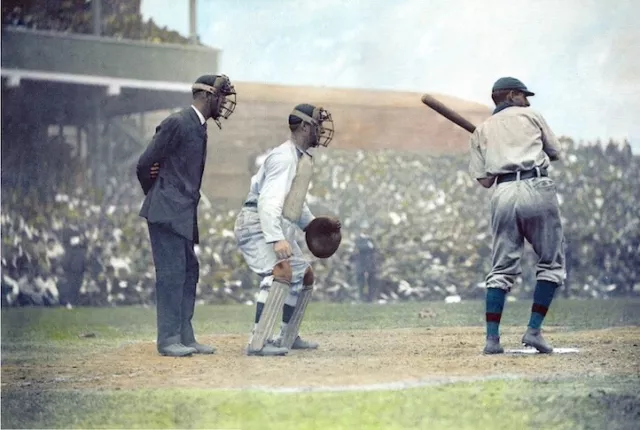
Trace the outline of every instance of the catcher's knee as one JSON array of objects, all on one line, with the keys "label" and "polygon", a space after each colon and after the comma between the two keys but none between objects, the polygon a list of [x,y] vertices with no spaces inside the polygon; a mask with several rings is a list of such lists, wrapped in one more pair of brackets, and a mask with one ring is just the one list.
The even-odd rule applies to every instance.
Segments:
[{"label": "catcher's knee", "polygon": [[314,281],[314,274],[311,268],[312,267],[308,267],[305,272],[304,274],[303,281],[303,285],[306,287],[313,285]]},{"label": "catcher's knee", "polygon": [[280,282],[285,284],[290,285],[292,278],[292,270],[291,266],[289,262],[285,260],[277,263],[273,270],[274,281]]}]

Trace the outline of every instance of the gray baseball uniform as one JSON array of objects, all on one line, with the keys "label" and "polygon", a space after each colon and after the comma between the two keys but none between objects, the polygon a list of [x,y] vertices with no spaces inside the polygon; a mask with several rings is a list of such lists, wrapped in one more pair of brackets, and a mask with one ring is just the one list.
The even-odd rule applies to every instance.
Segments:
[{"label": "gray baseball uniform", "polygon": [[496,178],[495,188],[490,201],[491,224],[493,236],[492,255],[492,269],[486,280],[486,287],[510,290],[516,278],[521,272],[520,263],[525,239],[531,244],[538,257],[536,279],[562,284],[565,276],[564,237],[555,183],[547,174],[546,170],[550,163],[550,157],[555,158],[560,150],[558,141],[541,114],[528,107],[512,106],[496,113],[476,129],[470,140],[471,157],[468,170],[474,179]]},{"label": "gray baseball uniform", "polygon": [[293,221],[284,218],[282,213],[285,199],[296,174],[297,164],[300,157],[310,155],[301,151],[292,141],[288,140],[272,150],[257,173],[252,178],[250,190],[243,208],[237,217],[234,229],[239,249],[251,270],[263,278],[261,288],[267,288],[271,285],[273,269],[279,261],[273,249],[273,244],[279,240],[287,240],[291,247],[293,255],[288,259],[292,268],[291,293],[290,301],[295,307],[295,299],[302,287],[304,273],[310,265],[295,240],[296,228],[304,229],[314,217],[305,202],[300,219]]}]

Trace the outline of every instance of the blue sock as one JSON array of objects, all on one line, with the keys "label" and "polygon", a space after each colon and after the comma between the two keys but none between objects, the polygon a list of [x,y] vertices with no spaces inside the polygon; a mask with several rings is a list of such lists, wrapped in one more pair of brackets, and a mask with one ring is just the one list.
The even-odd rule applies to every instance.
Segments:
[{"label": "blue sock", "polygon": [[535,288],[531,315],[528,327],[535,329],[540,329],[540,328],[555,294],[558,284],[548,281],[542,280],[538,280]]},{"label": "blue sock", "polygon": [[506,296],[506,290],[498,288],[488,288],[486,295],[486,326],[487,336],[499,336],[499,327]]}]

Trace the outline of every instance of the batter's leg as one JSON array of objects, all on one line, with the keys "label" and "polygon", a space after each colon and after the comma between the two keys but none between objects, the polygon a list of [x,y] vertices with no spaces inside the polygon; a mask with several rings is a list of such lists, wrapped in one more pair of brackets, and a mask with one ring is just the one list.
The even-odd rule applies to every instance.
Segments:
[{"label": "batter's leg", "polygon": [[504,351],[500,343],[499,327],[504,306],[506,294],[506,290],[499,288],[488,288],[486,292],[485,314],[486,322],[486,343],[482,353],[489,354],[502,354]]},{"label": "batter's leg", "polygon": [[504,307],[506,295],[510,290],[516,278],[520,273],[520,261],[524,247],[524,238],[521,232],[516,211],[518,195],[518,184],[506,184],[496,189],[491,200],[491,222],[493,239],[492,248],[492,268],[486,279],[486,286],[487,290],[485,310],[486,328],[486,344],[483,352],[487,354],[495,354],[504,352],[500,342],[500,333],[499,328]]},{"label": "batter's leg", "polygon": [[565,273],[564,236],[561,223],[560,212],[553,180],[549,178],[536,178],[529,182],[529,192],[531,203],[528,207],[528,215],[523,221],[523,231],[538,257],[536,276],[536,284],[533,297],[530,320],[522,341],[526,345],[534,347],[540,352],[545,353],[553,352],[553,348],[545,341],[540,332],[542,324],[552,302],[558,287],[562,284]]}]

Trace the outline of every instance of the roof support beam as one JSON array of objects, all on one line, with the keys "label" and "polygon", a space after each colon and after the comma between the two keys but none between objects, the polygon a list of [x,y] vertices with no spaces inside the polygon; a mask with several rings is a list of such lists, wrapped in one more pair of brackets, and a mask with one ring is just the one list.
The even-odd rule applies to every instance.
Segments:
[{"label": "roof support beam", "polygon": [[172,82],[160,81],[150,81],[134,79],[118,78],[103,76],[72,74],[31,70],[13,69],[1,68],[0,74],[8,79],[8,85],[14,87],[19,86],[22,79],[58,82],[83,85],[102,86],[107,87],[110,95],[119,95],[121,88],[127,88],[190,93],[191,89],[191,83]]}]

